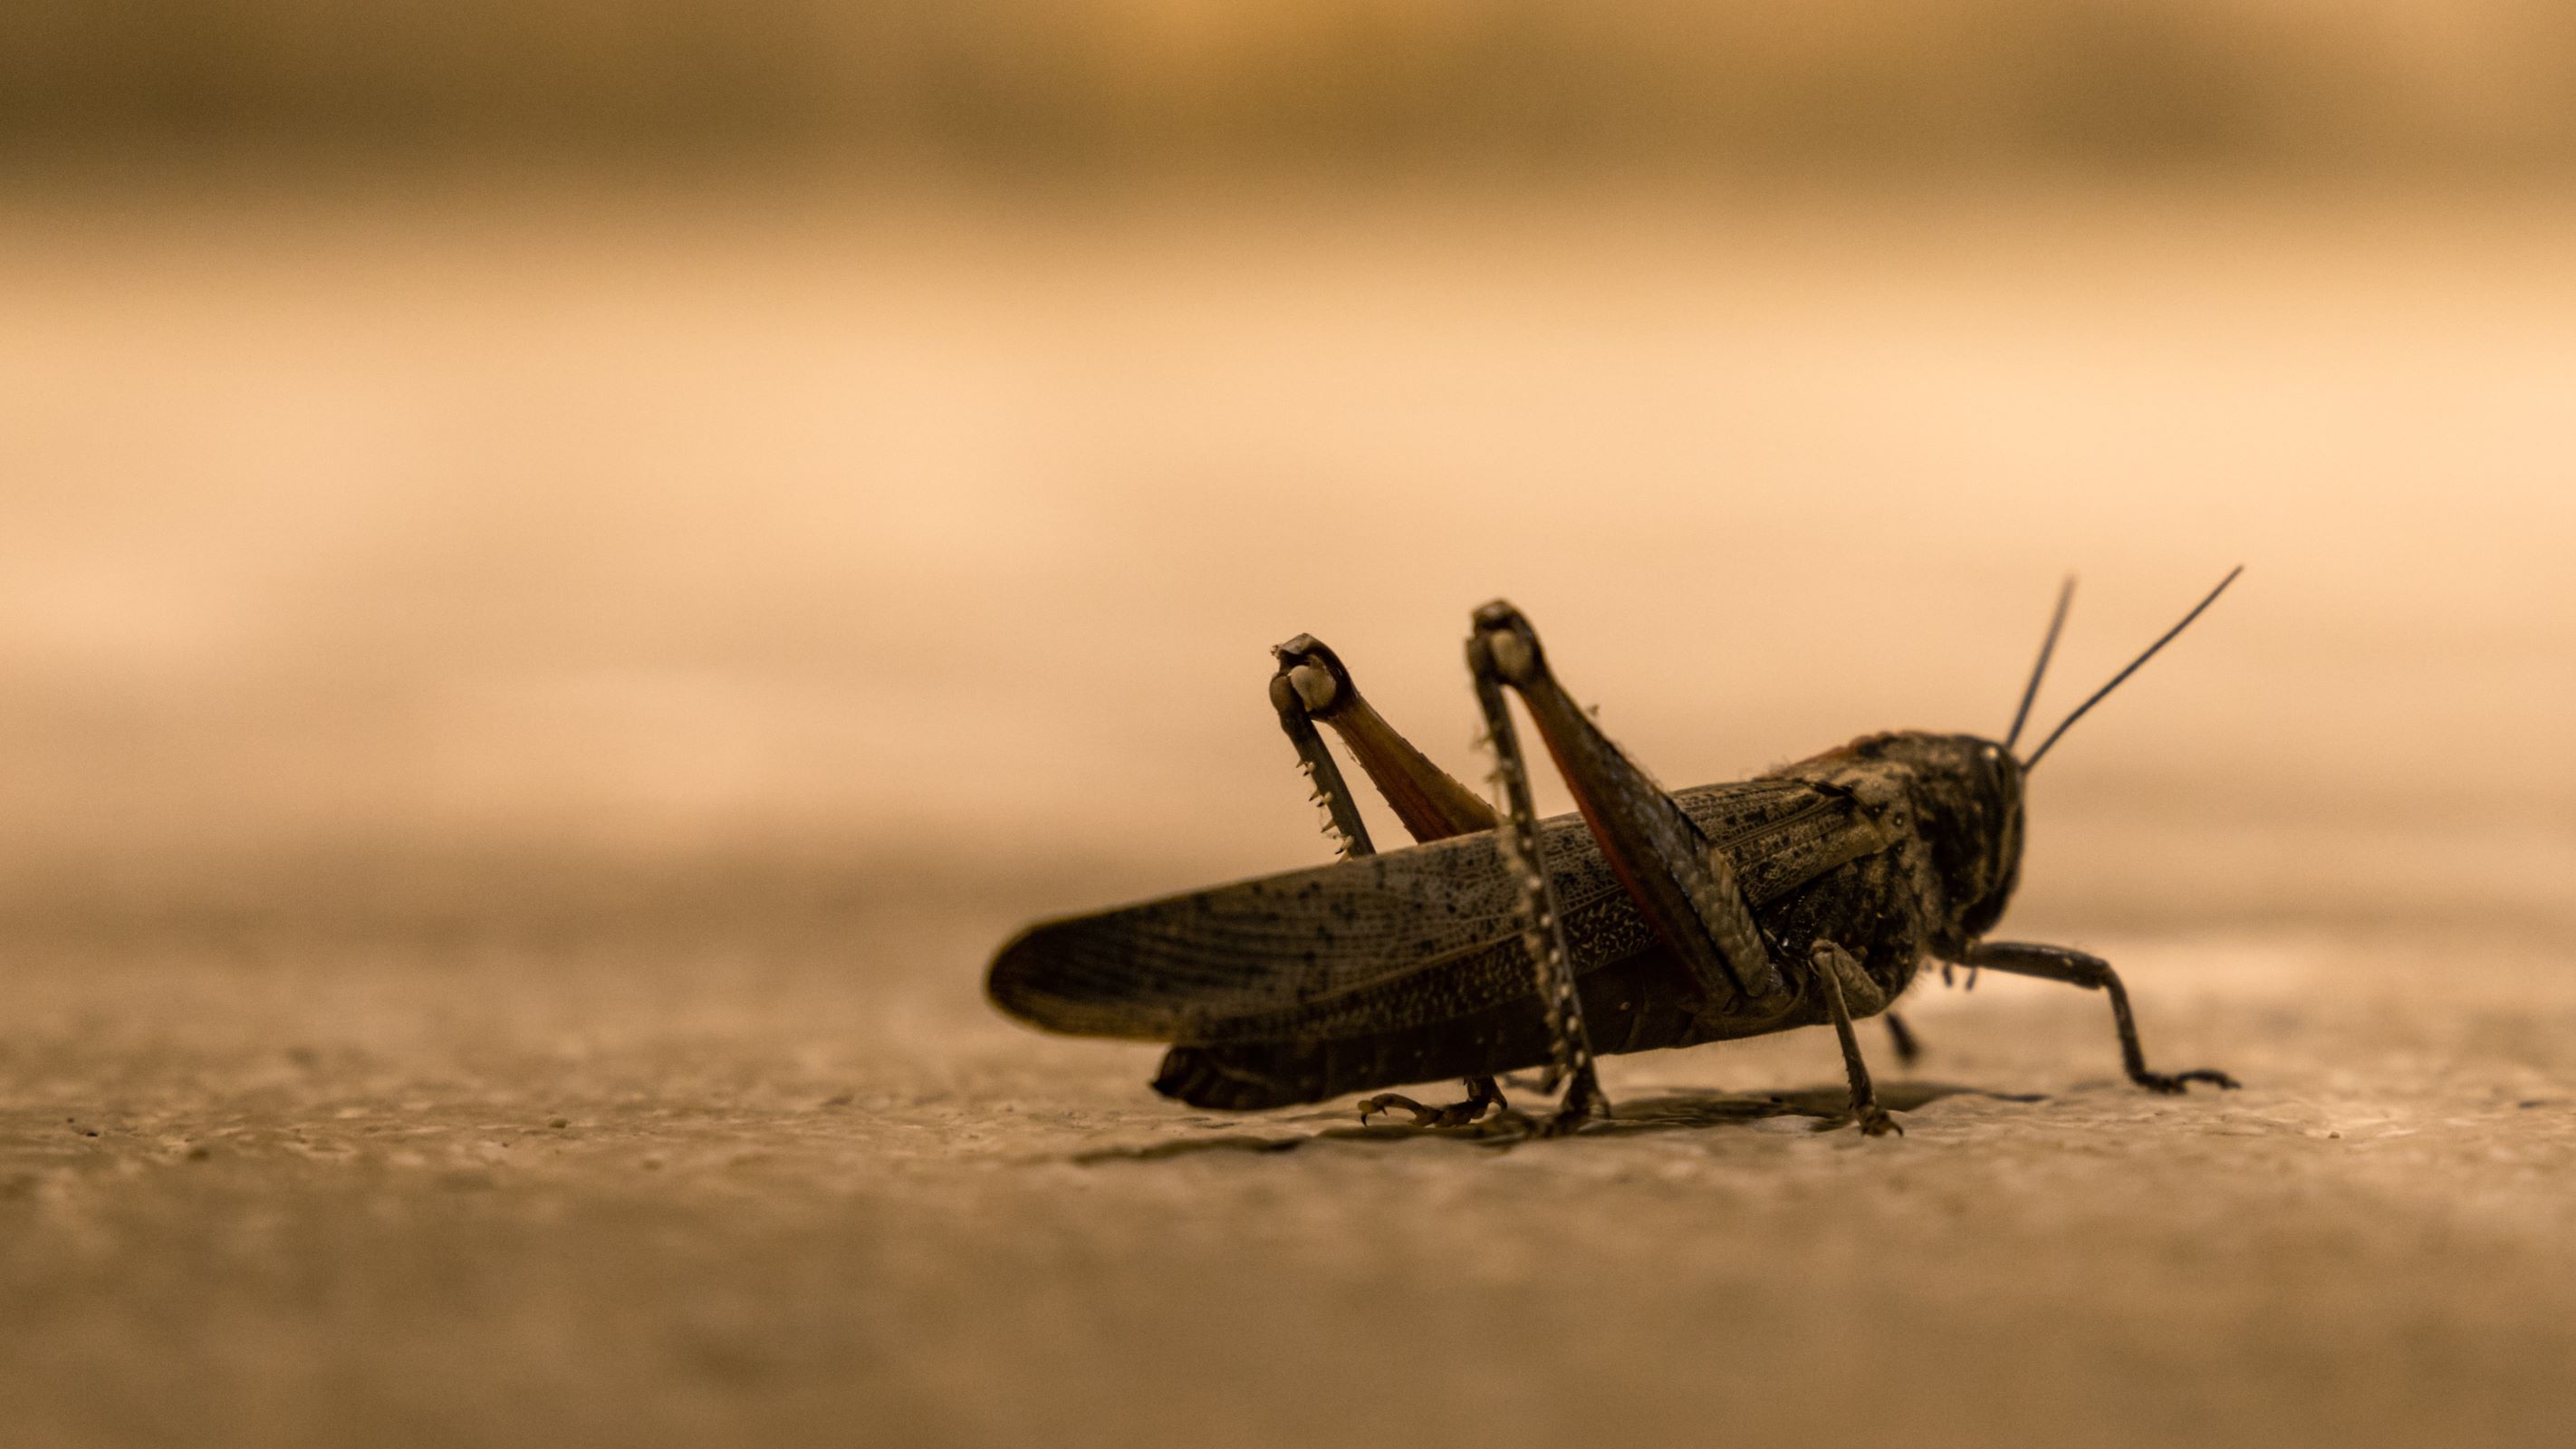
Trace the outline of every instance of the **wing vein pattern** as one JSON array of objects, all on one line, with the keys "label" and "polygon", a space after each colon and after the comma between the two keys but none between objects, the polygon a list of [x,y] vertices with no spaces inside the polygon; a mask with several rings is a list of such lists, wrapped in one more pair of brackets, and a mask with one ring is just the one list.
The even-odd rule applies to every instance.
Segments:
[{"label": "wing vein pattern", "polygon": [[[988,989],[1002,1009],[1042,1027],[1079,1034],[1201,1044],[1322,1037],[1453,1020],[1530,991],[1516,925],[1517,889],[1505,873],[1491,831],[1469,835],[1035,926],[1006,947],[993,966]],[[1838,866],[1885,847],[1891,839],[1851,795],[1798,779],[1764,778],[1676,792],[1676,798],[1701,832],[1731,859],[1747,896],[1757,907]],[[1578,975],[1654,947],[1656,940],[1577,815],[1542,821],[1541,837]]]}]

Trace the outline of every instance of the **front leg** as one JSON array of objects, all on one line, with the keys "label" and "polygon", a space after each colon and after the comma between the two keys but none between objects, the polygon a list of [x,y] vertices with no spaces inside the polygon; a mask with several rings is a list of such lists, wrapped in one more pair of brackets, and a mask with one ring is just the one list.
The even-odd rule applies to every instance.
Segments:
[{"label": "front leg", "polygon": [[1978,942],[1961,953],[1960,964],[2107,991],[2112,1006],[2126,1073],[2133,1082],[2152,1091],[2169,1094],[2181,1093],[2191,1081],[2207,1082],[2224,1089],[2236,1089],[2241,1083],[2221,1071],[2202,1069],[2167,1075],[2148,1070],[2124,985],[2105,960],[2071,948],[2031,943]]}]

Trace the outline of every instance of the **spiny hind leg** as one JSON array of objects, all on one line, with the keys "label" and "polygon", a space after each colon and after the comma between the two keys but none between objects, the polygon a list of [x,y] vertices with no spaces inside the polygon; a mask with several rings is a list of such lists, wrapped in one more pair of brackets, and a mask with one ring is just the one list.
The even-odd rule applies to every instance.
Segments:
[{"label": "spiny hind leg", "polygon": [[1878,1136],[1903,1130],[1878,1103],[1868,1068],[1861,1053],[1853,1023],[1852,998],[1857,998],[1864,1011],[1883,1008],[1886,998],[1853,957],[1835,942],[1819,939],[1810,952],[1810,967],[1822,986],[1846,1068],[1851,1118],[1865,1136]]},{"label": "spiny hind leg", "polygon": [[1310,781],[1310,800],[1318,806],[1323,832],[1344,859],[1373,854],[1373,844],[1339,768],[1317,729],[1285,662],[1270,680],[1269,695],[1281,727],[1298,755],[1300,772]]},{"label": "spiny hind leg", "polygon": [[2193,1081],[2209,1083],[2224,1089],[2236,1089],[2241,1083],[2224,1072],[2204,1068],[2170,1075],[2153,1072],[2147,1068],[2127,994],[2118,976],[2105,960],[2071,948],[2029,943],[1977,942],[1962,953],[1961,964],[2107,991],[2112,1006],[2126,1074],[2135,1083],[2153,1092],[2179,1094]]},{"label": "spiny hind leg", "polygon": [[1497,742],[1509,733],[1499,691],[1505,684],[1519,694],[1576,801],[1593,838],[1637,907],[1692,975],[1710,1015],[1787,1014],[1795,1004],[1723,849],[1714,848],[1677,802],[1610,740],[1556,679],[1530,622],[1507,602],[1495,601],[1476,611],[1469,653],[1489,720],[1502,720]]},{"label": "spiny hind leg", "polygon": [[[1676,801],[1620,750],[1556,680],[1530,623],[1513,606],[1499,600],[1478,610],[1468,653],[1509,786],[1521,786],[1499,687],[1506,684],[1519,694],[1578,803],[1590,832],[1641,912],[1697,980],[1706,1012],[1716,1016],[1791,1012],[1797,1002],[1722,848],[1713,847]],[[1890,999],[1845,950],[1830,941],[1817,943],[1803,967],[1819,984],[1834,1021],[1850,1082],[1852,1116],[1866,1135],[1901,1131],[1878,1103],[1852,1024],[1855,1005],[1862,1016],[1884,1011]],[[1524,787],[1512,801],[1515,824],[1526,808]]]},{"label": "spiny hind leg", "polygon": [[[1311,784],[1328,835],[1346,859],[1373,854],[1373,845],[1345,780],[1315,727],[1317,720],[1333,727],[1418,843],[1493,827],[1493,812],[1392,728],[1367,702],[1332,649],[1302,633],[1272,650],[1278,665],[1269,686],[1270,700]],[[1417,1125],[1448,1127],[1473,1123],[1489,1108],[1506,1108],[1499,1085],[1490,1075],[1466,1078],[1468,1100],[1434,1109],[1394,1093],[1373,1097],[1359,1104],[1361,1120],[1400,1107],[1415,1114]]]},{"label": "spiny hind leg", "polygon": [[[1579,805],[1590,832],[1644,916],[1695,977],[1709,1014],[1790,1013],[1797,1001],[1723,850],[1713,847],[1676,801],[1620,750],[1556,680],[1530,622],[1508,603],[1497,601],[1477,610],[1468,655],[1502,761],[1505,785],[1520,788],[1511,803],[1514,825],[1526,811],[1526,795],[1501,698],[1501,685],[1518,692]],[[1802,965],[1820,986],[1837,1032],[1851,1088],[1852,1117],[1867,1136],[1901,1130],[1878,1103],[1853,1027],[1854,1014],[1878,1014],[1890,1004],[1887,994],[1839,944],[1820,940]],[[1588,1094],[1598,1090],[1587,1081],[1577,1084]],[[1571,995],[1571,971],[1562,977]]]},{"label": "spiny hind leg", "polygon": [[1551,1055],[1542,1083],[1547,1090],[1566,1084],[1557,1111],[1539,1125],[1542,1136],[1575,1132],[1596,1112],[1610,1116],[1609,1104],[1600,1089],[1555,892],[1547,870],[1530,788],[1528,766],[1503,692],[1506,685],[1522,689],[1509,642],[1500,642],[1488,624],[1489,607],[1477,613],[1467,652],[1470,674],[1496,763],[1495,777],[1503,793],[1503,820],[1496,834],[1504,866],[1519,880],[1522,939],[1550,1036]]},{"label": "spiny hind leg", "polygon": [[1373,709],[1333,650],[1311,636],[1302,634],[1273,649],[1278,668],[1272,683],[1272,703],[1282,711],[1283,725],[1291,701],[1308,720],[1331,727],[1417,843],[1493,829],[1500,821],[1496,812],[1465,785],[1441,769]]},{"label": "spiny hind leg", "polygon": [[[1705,1012],[1715,1017],[1790,1013],[1797,999],[1745,897],[1726,851],[1713,846],[1675,800],[1608,738],[1556,679],[1530,622],[1507,602],[1495,601],[1476,611],[1468,653],[1510,804],[1507,838],[1523,861],[1537,862],[1536,830],[1524,828],[1529,809],[1526,775],[1501,691],[1518,693],[1573,794],[1591,834],[1638,909],[1696,979]],[[1821,946],[1804,968],[1820,979],[1837,1025],[1853,1087],[1854,1115],[1872,1136],[1895,1126],[1877,1104],[1852,1028],[1846,993],[1859,993],[1863,1015],[1885,1009],[1887,997],[1840,947]],[[1542,868],[1527,871],[1530,910],[1543,924],[1532,936],[1532,953],[1551,962],[1541,970],[1543,992],[1566,998],[1558,1016],[1580,1030],[1580,1012]],[[1584,1070],[1568,1100],[1597,1098],[1597,1082]],[[1570,1071],[1566,1034],[1560,1029],[1558,1067]],[[1568,1108],[1559,1120],[1580,1117]]]}]

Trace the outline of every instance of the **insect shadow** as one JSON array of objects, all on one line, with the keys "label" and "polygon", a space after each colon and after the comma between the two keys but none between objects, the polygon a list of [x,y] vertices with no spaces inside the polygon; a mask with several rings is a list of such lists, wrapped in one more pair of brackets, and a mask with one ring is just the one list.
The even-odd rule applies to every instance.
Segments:
[{"label": "insect shadow", "polygon": [[[1539,1120],[1511,1110],[1467,1126],[1440,1128],[1386,1123],[1331,1126],[1304,1135],[1272,1136],[1237,1133],[1180,1139],[1141,1146],[1094,1149],[1070,1156],[1075,1165],[1168,1160],[1210,1153],[1280,1154],[1324,1143],[1389,1144],[1429,1139],[1501,1152],[1533,1140],[1598,1140],[1649,1133],[1719,1129],[1784,1117],[1814,1118],[1819,1131],[1849,1119],[1846,1088],[1835,1084],[1757,1095],[1681,1090],[1621,1102],[1616,1118],[1592,1120],[1579,1132],[1548,1139]],[[1886,1108],[1906,1112],[1950,1096],[1973,1096],[2020,1103],[2045,1101],[2044,1095],[2003,1093],[1951,1083],[1917,1081],[1886,1084],[1879,1093]]]}]

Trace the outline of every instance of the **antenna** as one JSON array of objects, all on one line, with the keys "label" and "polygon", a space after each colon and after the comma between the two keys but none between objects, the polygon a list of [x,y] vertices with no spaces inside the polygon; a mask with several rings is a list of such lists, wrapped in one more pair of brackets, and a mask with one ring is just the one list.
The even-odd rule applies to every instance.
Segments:
[{"label": "antenna", "polygon": [[2069,575],[2064,581],[2034,669],[2029,679],[2008,733],[2003,742],[2004,748],[2008,754],[2024,725],[2041,683],[2069,609],[2076,581],[2075,576]]},{"label": "antenna", "polygon": [[2054,729],[2021,765],[2025,772],[2031,770],[2062,735],[2081,717],[2134,673],[2210,606],[2243,571],[2243,565],[2234,569],[2186,615],[2125,668],[2081,704]]}]

